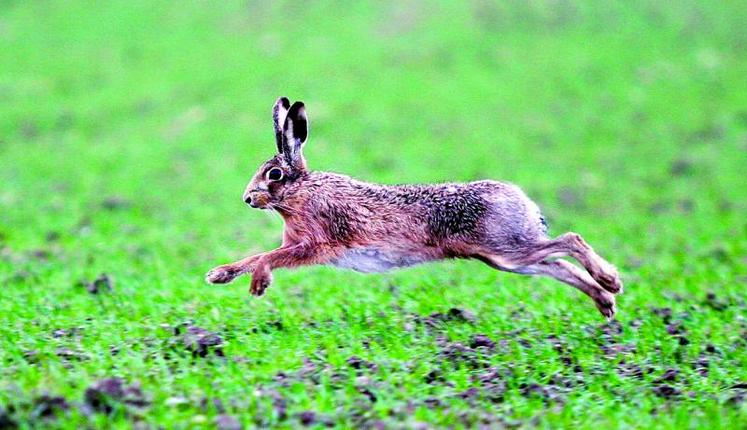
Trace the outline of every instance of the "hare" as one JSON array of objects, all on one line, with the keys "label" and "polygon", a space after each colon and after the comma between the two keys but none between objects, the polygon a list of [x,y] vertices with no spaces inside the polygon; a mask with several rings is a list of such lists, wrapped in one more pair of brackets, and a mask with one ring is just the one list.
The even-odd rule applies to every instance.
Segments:
[{"label": "hare", "polygon": [[[283,96],[274,105],[272,113],[278,154],[261,165],[244,192],[243,199],[250,207],[278,211],[285,223],[282,247],[217,267],[206,273],[207,282],[217,284],[228,283],[243,274],[252,272],[251,294],[261,296],[272,281],[271,271],[277,268],[288,268],[316,264],[326,264],[363,272],[383,272],[402,267],[449,258],[477,259],[498,270],[528,275],[545,275],[577,288],[590,297],[605,317],[612,318],[616,312],[614,295],[622,292],[623,286],[615,267],[596,254],[580,235],[570,232],[553,239],[548,237],[546,225],[538,207],[516,185],[488,180],[466,183],[453,183],[430,185],[378,185],[359,181],[341,174],[309,171],[302,151],[307,141],[309,128],[304,104],[299,101],[292,104]],[[573,257],[583,268],[557,257]]]}]

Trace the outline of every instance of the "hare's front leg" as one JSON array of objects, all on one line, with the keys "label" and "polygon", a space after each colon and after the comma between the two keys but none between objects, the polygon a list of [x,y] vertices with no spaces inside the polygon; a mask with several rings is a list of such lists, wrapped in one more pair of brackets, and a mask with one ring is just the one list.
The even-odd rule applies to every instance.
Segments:
[{"label": "hare's front leg", "polygon": [[328,262],[335,254],[334,247],[323,244],[300,243],[295,245],[285,246],[262,255],[254,264],[254,268],[252,272],[252,280],[250,288],[250,293],[256,296],[261,296],[271,283],[272,279],[271,271],[277,268],[290,268],[305,265],[319,264]]},{"label": "hare's front leg", "polygon": [[212,269],[207,273],[205,278],[208,283],[215,284],[224,284],[229,283],[237,277],[253,270],[253,266],[256,261],[266,253],[261,254],[253,255],[232,263],[219,266]]}]

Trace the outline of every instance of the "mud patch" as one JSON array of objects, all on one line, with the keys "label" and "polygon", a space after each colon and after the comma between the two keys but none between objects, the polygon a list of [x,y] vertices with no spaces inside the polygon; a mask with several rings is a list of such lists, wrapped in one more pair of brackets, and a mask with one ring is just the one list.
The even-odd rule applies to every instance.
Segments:
[{"label": "mud patch", "polygon": [[[217,334],[200,327],[191,325],[187,325],[183,329],[184,333],[181,337],[182,344],[186,350],[192,353],[193,357],[206,357],[211,353],[220,357],[225,357],[222,349],[223,343],[223,339]],[[174,331],[177,336],[181,334],[182,328],[177,326]]]},{"label": "mud patch", "polygon": [[704,305],[716,311],[721,312],[727,309],[729,305],[726,301],[720,300],[714,292],[707,293],[704,301],[703,302]]},{"label": "mud patch", "polygon": [[525,397],[530,397],[534,396],[542,398],[545,402],[561,402],[564,401],[556,386],[550,385],[543,385],[536,383],[522,383],[519,387],[521,395]]},{"label": "mud patch", "polygon": [[132,203],[128,200],[120,196],[111,196],[104,199],[101,203],[101,207],[109,211],[113,211],[127,209],[131,207]]},{"label": "mud patch", "polygon": [[445,313],[435,312],[424,318],[420,318],[419,320],[429,327],[439,327],[443,324],[452,322],[473,324],[476,322],[476,318],[475,314],[467,310],[456,308],[451,308]]},{"label": "mud patch", "polygon": [[102,293],[112,292],[114,285],[114,281],[112,277],[105,273],[102,273],[92,281],[83,280],[79,281],[78,285],[84,287],[88,293],[95,295]]},{"label": "mud patch", "polygon": [[216,417],[214,421],[215,426],[219,430],[242,430],[243,426],[237,418],[233,416],[225,414],[221,414]]},{"label": "mud patch", "polygon": [[488,364],[488,360],[476,350],[459,342],[453,342],[449,341],[445,338],[441,337],[437,341],[440,348],[439,356],[442,360],[455,365],[463,364],[472,369],[486,367]]},{"label": "mud patch", "polygon": [[60,396],[55,396],[47,394],[43,394],[33,400],[33,410],[31,415],[34,417],[47,419],[56,417],[60,413],[64,413],[70,409],[70,405],[64,397]]},{"label": "mud patch", "polygon": [[355,356],[350,356],[346,361],[347,365],[356,370],[364,370],[366,369],[372,372],[378,371],[378,367],[375,363],[368,361],[364,360],[359,357]]},{"label": "mud patch", "polygon": [[490,339],[487,335],[482,334],[478,334],[473,336],[470,342],[470,347],[474,349],[477,348],[484,348],[490,350],[492,350],[496,345],[494,341]]},{"label": "mud patch", "polygon": [[122,378],[115,377],[113,378],[107,378],[97,381],[86,389],[84,397],[84,402],[87,407],[96,412],[111,413],[118,404],[140,408],[148,406],[151,402],[144,394],[138,384],[127,385]]},{"label": "mud patch", "polygon": [[689,159],[684,158],[680,158],[672,162],[670,166],[669,171],[671,175],[676,177],[689,176],[693,174],[695,170],[695,165],[693,161]]},{"label": "mud patch", "polygon": [[619,363],[617,367],[617,371],[621,376],[634,378],[638,379],[642,379],[644,375],[644,371],[642,367],[637,364],[633,363],[626,363],[624,360]]},{"label": "mud patch", "polygon": [[17,428],[17,424],[8,411],[1,406],[0,407],[0,429],[13,429]]},{"label": "mud patch", "polygon": [[297,418],[301,425],[306,427],[316,425],[321,425],[326,427],[330,427],[334,426],[334,421],[330,418],[312,411],[304,411],[297,414]]},{"label": "mud patch", "polygon": [[482,389],[482,395],[492,402],[497,403],[503,402],[507,388],[504,379],[509,377],[510,373],[502,371],[495,367],[492,367],[481,373],[475,378],[473,378],[473,382],[478,383]]},{"label": "mud patch", "polygon": [[650,309],[653,314],[659,317],[660,317],[665,324],[669,324],[671,320],[673,313],[672,309],[668,307],[658,308],[660,307],[652,307]]},{"label": "mud patch", "polygon": [[667,369],[664,373],[663,375],[653,381],[656,384],[660,384],[666,382],[671,382],[676,381],[679,374],[679,370],[675,369]]},{"label": "mud patch", "polygon": [[661,385],[655,386],[652,390],[654,394],[660,397],[667,399],[676,398],[681,396],[681,391],[678,389],[668,384],[663,384]]},{"label": "mud patch", "polygon": [[60,347],[55,350],[55,355],[61,359],[66,362],[76,362],[88,360],[89,356],[85,353],[81,351],[77,351],[66,347]]}]

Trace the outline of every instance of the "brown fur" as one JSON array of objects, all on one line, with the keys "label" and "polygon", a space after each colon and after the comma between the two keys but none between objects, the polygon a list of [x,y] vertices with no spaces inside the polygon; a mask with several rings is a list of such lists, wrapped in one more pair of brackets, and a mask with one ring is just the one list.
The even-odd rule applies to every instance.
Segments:
[{"label": "brown fur", "polygon": [[[243,199],[253,207],[278,211],[285,221],[282,247],[215,268],[205,276],[209,283],[226,283],[245,273],[252,273],[251,294],[262,295],[271,282],[272,269],[315,264],[330,264],[366,272],[378,272],[446,258],[475,258],[499,270],[523,274],[549,276],[575,287],[591,297],[602,314],[610,319],[615,313],[615,294],[622,292],[622,284],[615,268],[601,257],[576,233],[567,233],[554,239],[547,238],[545,224],[537,206],[515,185],[492,181],[481,181],[465,184],[411,185],[386,186],[362,182],[343,175],[308,171],[301,151],[308,135],[308,124],[303,103],[297,102],[291,105],[285,97],[276,102],[273,111],[278,154],[262,165],[246,188]],[[571,256],[582,265],[583,269],[557,257]]]}]

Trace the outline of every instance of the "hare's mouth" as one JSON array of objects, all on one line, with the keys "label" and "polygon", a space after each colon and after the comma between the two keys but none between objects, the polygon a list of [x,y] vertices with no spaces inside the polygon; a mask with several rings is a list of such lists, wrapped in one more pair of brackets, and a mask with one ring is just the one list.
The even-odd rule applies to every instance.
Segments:
[{"label": "hare's mouth", "polygon": [[268,194],[264,193],[252,193],[250,199],[246,201],[252,208],[265,209],[269,209],[272,204],[271,198]]},{"label": "hare's mouth", "polygon": [[259,202],[256,206],[252,205],[252,207],[258,209],[262,210],[271,211],[282,212],[282,205],[277,204],[277,203],[270,200],[269,200],[265,202]]}]

